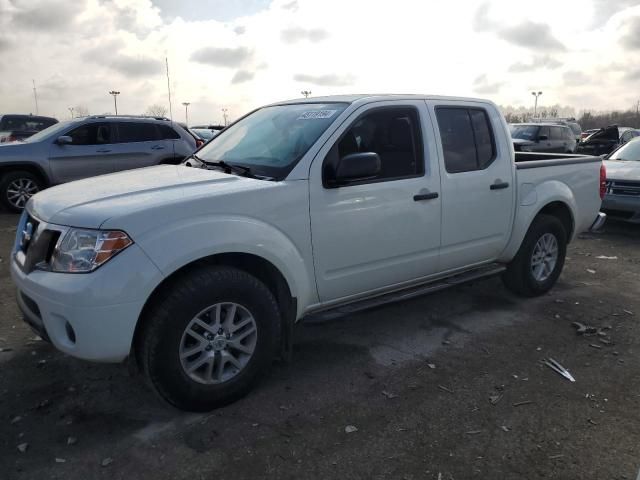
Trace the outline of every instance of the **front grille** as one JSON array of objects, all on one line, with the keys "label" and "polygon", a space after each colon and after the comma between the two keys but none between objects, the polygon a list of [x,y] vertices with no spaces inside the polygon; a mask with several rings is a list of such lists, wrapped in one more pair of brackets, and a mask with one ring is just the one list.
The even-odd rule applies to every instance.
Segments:
[{"label": "front grille", "polygon": [[37,268],[46,267],[50,260],[59,239],[66,229],[65,227],[60,227],[42,222],[31,216],[27,216],[23,224],[24,225],[18,235],[16,258],[18,264],[24,272],[28,273]]},{"label": "front grille", "polygon": [[608,180],[606,182],[606,194],[629,196],[640,196],[640,182],[630,181]]}]

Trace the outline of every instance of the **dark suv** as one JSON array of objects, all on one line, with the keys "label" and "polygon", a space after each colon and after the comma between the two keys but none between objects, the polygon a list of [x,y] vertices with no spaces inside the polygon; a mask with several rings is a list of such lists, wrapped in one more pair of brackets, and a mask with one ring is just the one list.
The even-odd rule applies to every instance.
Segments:
[{"label": "dark suv", "polygon": [[568,126],[548,123],[521,123],[519,124],[510,124],[510,129],[515,151],[530,152],[553,153],[574,153],[577,146],[573,132]]},{"label": "dark suv", "polygon": [[196,147],[196,140],[180,126],[166,118],[122,116],[91,116],[58,123],[20,142],[0,144],[0,201],[13,211],[21,211],[31,196],[46,187],[79,179],[124,170],[166,163],[177,164],[193,153]]},{"label": "dark suv", "polygon": [[5,114],[0,116],[0,143],[22,140],[52,125],[59,123],[57,119],[51,117],[17,114]]}]

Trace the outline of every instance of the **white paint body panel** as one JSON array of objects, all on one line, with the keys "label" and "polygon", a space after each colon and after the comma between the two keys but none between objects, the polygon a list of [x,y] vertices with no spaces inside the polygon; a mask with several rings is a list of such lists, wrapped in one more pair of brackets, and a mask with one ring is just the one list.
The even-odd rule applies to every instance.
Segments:
[{"label": "white paint body panel", "polygon": [[[43,313],[45,326],[56,346],[69,354],[93,360],[120,361],[128,354],[142,306],[162,280],[189,263],[211,255],[242,252],[257,255],[272,263],[283,275],[298,303],[297,319],[309,311],[344,300],[358,298],[490,262],[508,262],[515,255],[533,218],[548,203],[559,200],[570,208],[575,224],[574,234],[588,229],[599,211],[598,163],[552,166],[522,170],[514,167],[512,145],[505,121],[491,102],[472,99],[411,96],[334,97],[305,100],[351,102],[282,182],[268,182],[182,166],[158,166],[82,180],[43,191],[31,199],[27,210],[42,221],[66,226],[125,230],[136,243],[94,272],[80,276],[39,271],[25,275],[12,263],[12,276],[18,288],[34,299]],[[425,174],[419,177],[332,189],[322,187],[322,161],[334,142],[361,112],[384,105],[411,106],[419,111],[424,146]],[[486,108],[496,137],[498,157],[486,171],[464,174],[446,174],[433,106],[463,104]],[[78,332],[78,343],[72,348],[63,341],[59,317],[67,319]],[[440,198],[424,202],[413,202],[413,194],[438,191]],[[492,191],[488,188],[497,178],[510,184],[508,189]]]}]

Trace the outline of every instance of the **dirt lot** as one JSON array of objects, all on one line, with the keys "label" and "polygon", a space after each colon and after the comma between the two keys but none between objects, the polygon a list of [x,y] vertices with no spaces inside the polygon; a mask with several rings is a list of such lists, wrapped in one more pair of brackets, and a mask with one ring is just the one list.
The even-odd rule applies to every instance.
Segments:
[{"label": "dirt lot", "polygon": [[[585,236],[571,246],[565,271],[551,295],[527,301],[508,294],[496,278],[431,296],[329,320],[308,322],[299,329],[293,365],[275,365],[271,375],[246,399],[207,415],[184,414],[165,405],[122,365],[93,365],[64,356],[39,339],[21,322],[7,268],[17,216],[0,213],[0,478],[121,479],[353,478],[436,479],[494,478],[635,479],[640,465],[640,294],[640,228],[610,223],[602,234]],[[573,384],[538,362],[548,355],[567,367],[577,380]],[[574,321],[608,329],[605,336],[576,336]],[[24,454],[16,446],[28,443]],[[346,426],[358,429],[347,434]]]}]

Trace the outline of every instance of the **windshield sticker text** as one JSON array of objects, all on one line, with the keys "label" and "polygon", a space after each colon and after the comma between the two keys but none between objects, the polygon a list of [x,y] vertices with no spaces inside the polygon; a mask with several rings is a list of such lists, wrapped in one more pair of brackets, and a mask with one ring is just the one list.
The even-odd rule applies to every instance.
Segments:
[{"label": "windshield sticker text", "polygon": [[314,111],[308,111],[301,114],[298,118],[298,120],[313,119],[326,119],[330,118],[335,114],[337,110],[318,110]]}]

